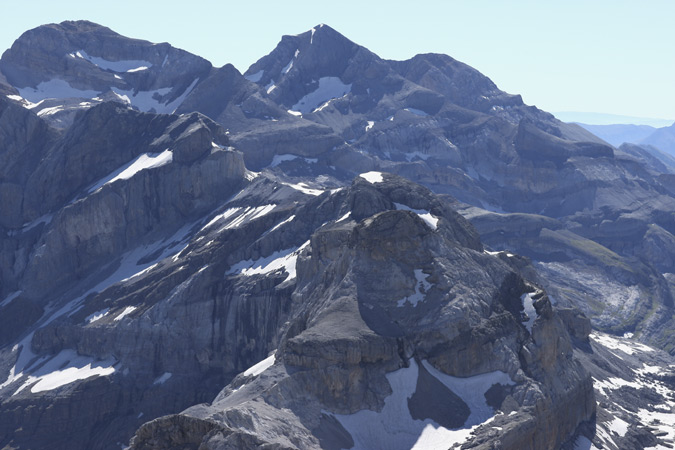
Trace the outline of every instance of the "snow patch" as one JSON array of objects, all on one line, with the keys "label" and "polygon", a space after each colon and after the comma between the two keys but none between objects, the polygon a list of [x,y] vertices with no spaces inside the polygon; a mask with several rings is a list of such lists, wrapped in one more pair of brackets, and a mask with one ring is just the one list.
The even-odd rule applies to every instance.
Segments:
[{"label": "snow patch", "polygon": [[150,266],[135,273],[129,277],[123,279],[120,281],[124,282],[140,276],[144,274],[149,272],[159,265],[159,262],[155,263]]},{"label": "snow patch", "polygon": [[310,187],[305,183],[292,184],[290,183],[281,183],[303,193],[308,195],[317,196],[321,195],[324,191],[323,190],[315,189]]},{"label": "snow patch", "polygon": [[53,218],[53,214],[46,214],[30,222],[23,224],[21,231],[22,233],[30,230],[43,223],[47,224],[51,223],[51,222]]},{"label": "snow patch", "polygon": [[628,381],[621,378],[615,377],[611,377],[604,380],[594,379],[594,388],[601,392],[604,395],[608,395],[606,391],[611,391],[619,389],[626,386],[636,389],[640,389],[648,386],[646,384],[639,381]]},{"label": "snow patch", "polygon": [[137,72],[144,71],[149,69],[150,68],[146,66],[142,66],[132,69],[128,70],[127,73],[132,73]]},{"label": "snow patch", "polygon": [[164,103],[162,98],[168,95],[174,88],[170,87],[162,88],[150,91],[142,91],[124,90],[113,87],[110,89],[119,96],[127,98],[132,106],[143,112],[155,112],[161,114],[171,114],[179,107],[196,85],[199,79],[197,78],[185,89],[181,95],[171,102]]},{"label": "snow patch", "polygon": [[129,306],[127,307],[126,307],[122,313],[121,313],[116,317],[115,317],[114,321],[119,321],[136,310],[138,308],[135,306]]},{"label": "snow patch", "polygon": [[52,115],[65,110],[67,108],[64,106],[53,106],[55,107],[51,107],[45,108],[39,111],[38,112],[37,114],[39,117]]},{"label": "snow patch", "polygon": [[114,96],[118,98],[121,102],[127,104],[127,105],[131,105],[131,101],[127,95],[123,95],[119,94],[113,90],[114,91],[111,91]]},{"label": "snow patch", "polygon": [[[649,411],[644,409],[640,409],[637,414],[643,424],[648,425],[652,427],[657,428],[661,435],[659,437],[667,442],[671,443],[675,442],[675,413],[671,412]],[[670,447],[659,447],[664,449]]]},{"label": "snow patch", "polygon": [[46,99],[53,98],[57,99],[68,98],[95,98],[100,92],[91,90],[82,90],[74,88],[66,81],[59,79],[53,79],[51,80],[42,82],[38,84],[36,88],[27,87],[25,88],[18,88],[21,97],[33,103],[36,103]]},{"label": "snow patch", "polygon": [[[279,166],[282,162],[291,161],[300,158],[299,156],[291,154],[282,154],[278,155],[274,155],[271,163],[266,168],[271,168]],[[311,164],[319,162],[317,158],[308,158],[304,157],[303,159],[306,163]]]},{"label": "snow patch", "polygon": [[415,157],[416,157],[424,161],[428,160],[431,156],[431,155],[423,153],[419,151],[414,151],[412,152],[406,153],[406,160],[409,162],[413,161]]},{"label": "snow patch", "polygon": [[247,207],[241,215],[235,218],[228,223],[219,230],[220,231],[237,228],[263,216],[267,214],[273,210],[277,206],[274,204],[269,204],[256,207]]},{"label": "snow patch", "polygon": [[1,302],[0,303],[0,308],[8,305],[22,293],[23,292],[19,290],[14,292],[10,294]]},{"label": "snow patch", "polygon": [[415,361],[411,360],[410,367],[397,370],[386,375],[393,393],[384,400],[384,406],[381,411],[362,410],[350,415],[333,415],[350,434],[355,442],[351,450],[368,450],[378,448],[384,448],[393,450],[414,449],[423,450],[446,449],[465,442],[475,428],[492,420],[495,412],[486,404],[484,394],[494,383],[513,384],[508,375],[502,372],[495,372],[462,379],[449,376],[438,371],[426,361],[421,362],[429,372],[461,398],[471,408],[471,414],[462,428],[454,429],[446,429],[430,419],[422,421],[413,419],[408,408],[408,399],[415,394],[419,368]]},{"label": "snow patch", "polygon": [[83,59],[104,70],[108,70],[119,73],[128,72],[135,72],[148,69],[153,66],[150,62],[143,60],[123,60],[115,61],[107,60],[103,58],[90,56],[84,50],[80,50],[68,56]]},{"label": "snow patch", "polygon": [[335,99],[331,99],[327,101],[313,111],[314,113],[319,112],[323,110],[328,106],[330,105],[330,103]]},{"label": "snow patch", "polygon": [[292,115],[297,117],[301,117],[302,115],[302,113],[298,111],[288,110],[287,111],[288,113]]},{"label": "snow patch", "polygon": [[383,182],[383,174],[380,172],[375,171],[371,171],[369,172],[363,173],[359,175],[359,176],[372,184]]},{"label": "snow patch", "polygon": [[172,162],[173,152],[168,149],[160,153],[146,153],[142,154],[132,161],[121,167],[104,178],[100,180],[92,187],[87,192],[93,193],[105,185],[112,183],[118,180],[125,180],[129,179],[138,173],[143,170],[161,167]]},{"label": "snow patch", "polygon": [[418,215],[423,221],[429,225],[431,229],[435,230],[437,229],[438,221],[439,219],[431,214],[428,210],[420,210],[411,208],[406,205],[398,203],[394,203],[397,210],[405,210],[410,211]]},{"label": "snow patch", "polygon": [[632,355],[636,352],[651,352],[655,351],[651,347],[635,342],[631,342],[627,340],[622,341],[616,338],[611,337],[608,335],[596,333],[592,333],[590,337],[598,343],[612,350],[618,350],[629,355]]},{"label": "snow patch", "polygon": [[287,74],[290,71],[293,66],[293,60],[292,60],[282,69],[281,73],[283,74]]},{"label": "snow patch", "polygon": [[365,131],[367,132],[371,129],[372,129],[375,123],[374,121],[367,121],[367,126],[365,127]]},{"label": "snow patch", "polygon": [[286,161],[291,161],[297,159],[298,157],[297,155],[287,154],[282,154],[280,155],[274,155],[274,156],[271,163],[270,163],[268,167],[271,168],[276,167],[282,163]]},{"label": "snow patch", "polygon": [[265,371],[275,363],[275,354],[274,354],[261,361],[252,366],[242,373],[245,376],[257,376],[261,374]]},{"label": "snow patch", "polygon": [[608,424],[608,429],[616,433],[621,437],[624,437],[628,430],[629,424],[620,418],[618,417]]},{"label": "snow patch", "polygon": [[420,269],[415,269],[414,273],[416,281],[415,284],[415,290],[414,294],[405,297],[397,302],[397,307],[403,307],[406,303],[410,303],[415,308],[419,302],[424,301],[428,292],[432,286],[429,282],[426,281],[427,275]]},{"label": "snow patch", "polygon": [[494,410],[488,405],[484,394],[495,384],[508,385],[513,385],[515,384],[507,373],[500,371],[490,372],[469,377],[454,377],[441,372],[424,360],[422,363],[429,373],[441,381],[447,387],[457,395],[469,406],[471,413],[465,425],[477,425],[485,421],[494,415]]},{"label": "snow patch", "polygon": [[288,275],[284,281],[292,280],[296,278],[296,267],[297,257],[304,248],[309,245],[310,241],[307,241],[298,248],[277,251],[266,257],[255,260],[249,260],[241,261],[231,267],[227,274],[238,274],[246,276],[250,276],[258,274],[265,274],[275,272],[283,269]]},{"label": "snow patch", "polygon": [[18,95],[6,95],[6,96],[8,99],[20,102],[23,102],[24,100],[24,98]]},{"label": "snow patch", "polygon": [[305,114],[311,112],[321,105],[334,98],[339,98],[344,96],[351,92],[351,84],[344,84],[339,77],[323,77],[319,79],[319,85],[317,89],[301,98],[296,104],[291,107],[291,110]]},{"label": "snow patch", "polygon": [[343,216],[337,220],[336,219],[336,223],[341,222],[348,219],[351,215],[351,211],[349,211]]},{"label": "snow patch", "polygon": [[222,220],[225,220],[232,216],[243,209],[244,208],[238,207],[233,207],[235,208],[230,208],[228,209],[223,213],[216,216],[203,227],[200,231],[202,231],[208,228],[214,224]]},{"label": "snow patch", "polygon": [[105,309],[95,312],[85,318],[85,322],[89,323],[89,324],[94,322],[108,315],[110,310],[110,308],[105,308]]},{"label": "snow patch", "polygon": [[280,228],[284,225],[288,223],[289,223],[295,219],[295,215],[292,215],[292,216],[276,225],[271,229],[270,229],[268,233],[270,233]]},{"label": "snow patch", "polygon": [[252,82],[256,83],[260,81],[264,74],[264,70],[262,70],[250,75],[244,76],[244,78]]},{"label": "snow patch", "polygon": [[13,395],[17,394],[24,390],[28,386],[32,385],[31,392],[36,393],[53,390],[79,380],[86,379],[95,376],[106,376],[115,372],[114,364],[116,364],[115,358],[110,358],[101,361],[97,361],[93,358],[78,355],[74,350],[67,349],[60,352],[46,361],[41,361],[35,364],[42,364],[39,368],[31,373],[22,385]]},{"label": "snow patch", "polygon": [[429,115],[429,114],[421,110],[413,108],[404,108],[404,110],[409,112],[418,116],[424,117]]},{"label": "snow patch", "polygon": [[168,372],[163,373],[161,376],[154,380],[153,385],[163,384],[167,381],[172,377],[172,373]]},{"label": "snow patch", "polygon": [[533,303],[533,293],[527,293],[521,296],[521,301],[524,308],[524,311],[528,318],[527,321],[522,322],[527,329],[530,334],[532,333],[532,327],[535,320],[537,316],[536,310]]}]

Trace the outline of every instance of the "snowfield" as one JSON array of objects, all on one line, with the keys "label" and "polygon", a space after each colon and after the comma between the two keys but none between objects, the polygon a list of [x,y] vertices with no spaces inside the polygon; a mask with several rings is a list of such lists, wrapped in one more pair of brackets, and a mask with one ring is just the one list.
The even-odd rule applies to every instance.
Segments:
[{"label": "snowfield", "polygon": [[105,177],[89,189],[88,193],[93,193],[103,186],[114,182],[121,179],[125,180],[129,179],[138,173],[143,170],[161,167],[172,162],[173,158],[173,152],[168,149],[160,153],[146,153],[142,154],[135,159]]},{"label": "snowfield", "polygon": [[354,445],[351,450],[367,450],[378,449],[401,450],[413,449],[420,450],[445,450],[456,444],[460,444],[467,440],[475,428],[492,420],[495,414],[491,407],[486,404],[485,393],[494,384],[514,384],[507,374],[498,371],[465,378],[452,377],[437,370],[426,361],[421,362],[430,374],[463,400],[472,412],[463,426],[456,429],[447,429],[430,419],[420,420],[413,419],[409,407],[408,401],[415,393],[420,369],[415,361],[411,359],[410,367],[400,369],[386,375],[392,390],[391,395],[385,399],[385,405],[380,412],[365,410],[349,415],[333,415],[353,437]]},{"label": "snowfield", "polygon": [[69,55],[72,58],[78,58],[83,59],[102,69],[120,73],[127,72],[135,72],[148,69],[153,66],[150,62],[143,60],[126,60],[112,61],[99,57],[95,57],[88,55],[84,50],[80,50]]},{"label": "snowfield", "polygon": [[425,300],[427,292],[431,289],[432,285],[426,280],[427,276],[421,269],[415,269],[414,273],[416,281],[414,286],[415,292],[411,295],[403,298],[397,301],[397,307],[404,307],[406,303],[410,304],[414,307],[416,307],[418,303]]},{"label": "snowfield", "polygon": [[406,210],[415,213],[423,220],[428,224],[431,229],[436,230],[439,219],[431,214],[429,210],[420,210],[411,208],[406,205],[398,203],[394,203],[397,210]]},{"label": "snowfield", "polygon": [[370,172],[360,174],[359,176],[372,184],[383,182],[383,176],[381,172],[374,171],[370,171]]},{"label": "snowfield", "polygon": [[16,395],[32,384],[30,391],[36,393],[53,390],[74,382],[95,376],[105,376],[110,375],[115,372],[114,364],[117,362],[112,357],[102,361],[97,361],[90,357],[80,356],[73,350],[64,350],[45,361],[41,359],[32,364],[33,368],[37,366],[13,395]]},{"label": "snowfield", "polygon": [[352,85],[343,83],[341,79],[337,77],[323,77],[318,80],[318,85],[317,89],[301,98],[296,104],[291,107],[291,110],[304,114],[310,113],[329,100],[342,97],[351,92]]}]

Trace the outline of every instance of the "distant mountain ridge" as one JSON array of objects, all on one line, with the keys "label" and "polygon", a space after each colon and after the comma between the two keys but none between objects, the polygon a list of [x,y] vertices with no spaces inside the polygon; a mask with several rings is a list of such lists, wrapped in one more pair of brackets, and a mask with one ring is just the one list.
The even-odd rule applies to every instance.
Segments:
[{"label": "distant mountain ridge", "polygon": [[567,122],[585,123],[595,125],[613,125],[617,124],[624,125],[647,125],[657,128],[671,125],[675,120],[671,119],[636,117],[604,113],[582,112],[552,112],[560,120]]},{"label": "distant mountain ridge", "polygon": [[606,125],[592,125],[581,123],[577,124],[609,143],[617,147],[625,143],[651,146],[674,157],[675,155],[675,124],[666,127],[656,128],[646,125],[626,125],[622,124]]}]

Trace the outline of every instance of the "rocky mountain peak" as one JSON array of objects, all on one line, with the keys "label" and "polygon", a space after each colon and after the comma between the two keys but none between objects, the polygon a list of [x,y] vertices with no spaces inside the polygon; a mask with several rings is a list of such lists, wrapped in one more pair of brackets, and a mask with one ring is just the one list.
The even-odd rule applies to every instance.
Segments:
[{"label": "rocky mountain peak", "polygon": [[[366,49],[354,43],[327,25],[319,25],[306,32],[293,36],[284,36],[275,49],[269,54],[252,65],[245,73],[246,78],[259,84],[273,100],[291,110],[307,113],[315,109],[328,99],[343,96],[351,92],[366,92],[368,82],[359,78],[358,73],[366,68],[372,72],[371,76],[382,77],[387,71],[377,56]],[[312,93],[316,93],[309,98],[304,98]]]},{"label": "rocky mountain peak", "polygon": [[[302,69],[309,70],[315,75],[321,76],[339,74],[343,72],[348,61],[360,47],[332,28],[323,23],[309,30],[297,35],[284,35],[273,51],[255,63],[245,72],[245,76],[253,81],[266,84],[273,79],[280,81],[281,76],[285,75],[293,70],[298,71]],[[265,73],[260,73],[261,69]]]},{"label": "rocky mountain peak", "polygon": [[402,76],[433,91],[441,93],[454,103],[465,108],[486,112],[490,112],[491,108],[498,106],[502,108],[523,105],[522,98],[518,95],[511,96],[502,91],[487,77],[471,67],[447,55],[441,54],[419,54],[408,60],[390,62],[397,71]]},{"label": "rocky mountain peak", "polygon": [[143,40],[126,38],[105,27],[86,21],[77,21],[40,26],[23,34],[0,59],[0,70],[9,85],[13,86],[12,98],[22,103],[25,107],[45,116],[53,125],[63,128],[71,124],[75,112],[105,100],[122,101],[141,111],[164,113],[174,112],[199,81],[205,79],[212,70],[211,64],[204,59],[172,47],[168,44],[155,44]]}]

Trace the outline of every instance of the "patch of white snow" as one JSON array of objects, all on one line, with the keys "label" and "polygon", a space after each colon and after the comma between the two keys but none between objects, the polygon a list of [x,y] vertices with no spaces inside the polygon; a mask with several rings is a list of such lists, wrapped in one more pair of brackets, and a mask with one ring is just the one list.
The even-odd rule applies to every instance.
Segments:
[{"label": "patch of white snow", "polygon": [[296,278],[296,266],[297,258],[300,253],[309,243],[307,240],[304,244],[297,248],[278,251],[266,257],[260,258],[254,261],[250,260],[241,261],[233,265],[226,274],[238,274],[248,276],[271,273],[282,269],[288,274],[284,281],[292,280]]},{"label": "patch of white snow", "polygon": [[298,157],[297,155],[289,154],[282,154],[280,155],[274,155],[272,162],[266,167],[271,168],[276,167],[282,163],[286,161],[291,161],[297,159]]},{"label": "patch of white snow", "polygon": [[85,322],[90,323],[92,323],[108,315],[110,308],[105,308],[105,309],[95,312],[85,318]]},{"label": "patch of white snow", "polygon": [[66,81],[58,79],[51,80],[42,82],[35,88],[28,87],[24,88],[18,88],[21,97],[33,103],[36,103],[46,99],[53,98],[59,99],[64,98],[95,98],[100,92],[91,90],[82,90],[74,88]]},{"label": "patch of white snow", "polygon": [[532,333],[532,327],[535,320],[537,316],[536,311],[533,304],[533,293],[528,293],[521,296],[521,301],[523,305],[525,314],[528,316],[528,320],[523,323],[527,329],[530,334]]},{"label": "patch of white snow", "polygon": [[125,180],[132,177],[142,170],[153,169],[163,166],[172,162],[173,152],[168,149],[160,153],[146,153],[139,156],[132,161],[121,167],[104,178],[100,180],[87,191],[92,194],[103,186],[114,182],[121,179]]},{"label": "patch of white snow", "polygon": [[0,303],[0,308],[8,305],[23,292],[19,290],[14,292],[10,294],[1,302]]},{"label": "patch of white snow", "polygon": [[242,373],[245,376],[257,376],[261,374],[275,363],[275,354],[272,355],[261,361],[252,366]]},{"label": "patch of white snow", "polygon": [[508,375],[501,372],[494,372],[464,379],[459,379],[443,374],[423,360],[424,367],[436,378],[447,386],[471,408],[471,414],[462,428],[448,429],[429,419],[423,421],[413,419],[409,411],[408,400],[415,394],[419,368],[415,361],[411,360],[410,367],[397,370],[386,375],[393,393],[384,400],[384,406],[381,411],[362,410],[350,415],[334,415],[353,438],[354,444],[351,450],[368,450],[378,448],[384,448],[394,450],[415,449],[419,450],[446,449],[465,442],[475,428],[492,420],[495,412],[485,402],[484,394],[494,383],[513,384]]},{"label": "patch of white snow", "polygon": [[371,171],[369,172],[363,173],[359,175],[359,176],[372,184],[383,182],[383,174],[380,172],[375,171]]},{"label": "patch of white snow", "polygon": [[351,211],[349,211],[343,216],[337,220],[336,219],[336,223],[339,222],[341,222],[348,219],[351,215]]},{"label": "patch of white snow", "polygon": [[291,110],[305,114],[311,112],[321,105],[334,98],[339,98],[344,96],[351,92],[351,84],[346,84],[338,77],[323,77],[319,79],[317,89],[301,98],[296,104],[291,107]]},{"label": "patch of white snow", "polygon": [[428,276],[420,269],[414,270],[415,280],[415,285],[414,287],[415,291],[412,295],[405,297],[397,302],[397,307],[403,307],[406,303],[410,303],[415,308],[419,302],[424,301],[428,292],[432,286],[426,279]]},{"label": "patch of white snow", "polygon": [[436,230],[438,223],[439,219],[431,214],[429,210],[420,210],[411,208],[406,205],[398,203],[394,203],[397,210],[405,210],[410,211],[416,214],[425,222],[429,225],[431,229]]},{"label": "patch of white snow", "polygon": [[101,361],[97,361],[93,358],[78,355],[75,351],[70,349],[64,350],[49,359],[37,369],[31,373],[23,384],[13,395],[17,394],[27,387],[32,385],[31,392],[36,393],[53,390],[76,381],[81,380],[95,376],[106,376],[115,372],[115,368],[113,367],[116,362],[112,357]]},{"label": "patch of white snow", "polygon": [[265,70],[261,70],[253,74],[243,77],[250,81],[256,83],[263,77],[264,71]]},{"label": "patch of white snow", "polygon": [[172,373],[168,372],[166,372],[161,375],[161,376],[154,380],[153,385],[163,384],[167,381],[172,377]]},{"label": "patch of white snow", "polygon": [[409,112],[418,116],[424,117],[429,115],[429,114],[421,110],[413,108],[404,108],[404,110]]},{"label": "patch of white snow", "polygon": [[119,321],[136,310],[138,308],[135,306],[128,306],[116,317],[115,317],[114,321]]},{"label": "patch of white snow", "polygon": [[324,191],[323,190],[315,189],[310,187],[305,183],[299,183],[295,184],[287,183],[281,183],[292,188],[296,190],[304,193],[308,195],[317,196],[321,195]]},{"label": "patch of white snow", "polygon": [[287,74],[290,71],[293,66],[293,60],[292,60],[282,69],[281,73],[283,74]]},{"label": "patch of white snow", "polygon": [[[98,57],[94,57],[87,54],[83,49],[79,51],[75,52],[74,56],[84,59],[102,69],[120,73],[125,72],[131,72],[143,70],[147,70],[148,68],[152,67],[152,63],[144,60],[125,60],[113,61]],[[69,55],[73,57],[73,54]]]}]

